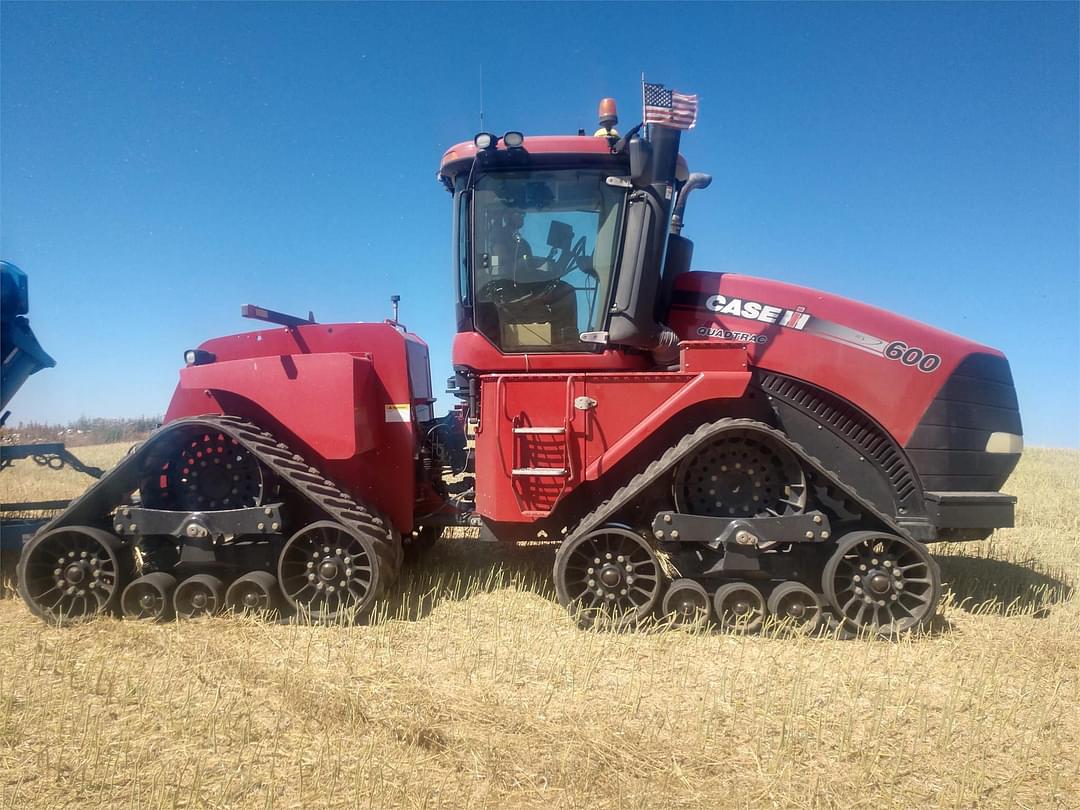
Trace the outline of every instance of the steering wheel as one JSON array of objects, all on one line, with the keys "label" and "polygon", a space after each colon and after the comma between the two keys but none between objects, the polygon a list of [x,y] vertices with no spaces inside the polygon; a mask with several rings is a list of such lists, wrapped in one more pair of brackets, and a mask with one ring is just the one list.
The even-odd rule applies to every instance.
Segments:
[{"label": "steering wheel", "polygon": [[569,273],[576,267],[584,269],[579,261],[586,256],[586,236],[581,236],[573,245],[569,250],[564,251],[557,264],[551,278],[556,279],[560,279]]},{"label": "steering wheel", "polygon": [[586,245],[587,241],[585,236],[581,236],[574,244],[569,257],[564,274],[567,273],[576,266],[581,267],[580,261],[586,254]]},{"label": "steering wheel", "polygon": [[511,279],[503,278],[497,278],[485,284],[478,294],[478,299],[492,301],[499,309],[518,304],[530,299],[542,301],[555,289],[559,281],[558,277],[550,280],[528,284],[519,284]]}]

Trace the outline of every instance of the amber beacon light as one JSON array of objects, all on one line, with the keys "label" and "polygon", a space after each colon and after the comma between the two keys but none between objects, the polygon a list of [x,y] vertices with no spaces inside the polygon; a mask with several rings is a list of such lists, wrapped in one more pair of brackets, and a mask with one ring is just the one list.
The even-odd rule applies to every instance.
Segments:
[{"label": "amber beacon light", "polygon": [[604,98],[599,102],[598,115],[599,129],[594,133],[594,137],[618,137],[618,132],[614,128],[618,121],[616,102],[614,98]]}]

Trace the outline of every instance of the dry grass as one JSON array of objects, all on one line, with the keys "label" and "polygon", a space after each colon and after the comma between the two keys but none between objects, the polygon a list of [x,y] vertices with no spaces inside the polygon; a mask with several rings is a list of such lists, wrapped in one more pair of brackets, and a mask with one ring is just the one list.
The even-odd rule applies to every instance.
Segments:
[{"label": "dry grass", "polygon": [[[553,601],[547,581],[551,551],[448,541],[403,583],[405,595],[369,626],[325,628],[219,619],[154,627],[106,619],[63,631],[43,626],[15,600],[0,600],[0,807],[122,806],[129,807],[585,807],[1080,807],[1080,601],[1069,587],[1080,575],[1080,452],[1031,450],[1009,486],[1020,497],[1019,526],[980,544],[936,547],[949,588],[942,618],[931,635],[893,643],[715,635],[680,631],[625,634],[578,631]],[[21,494],[17,468],[0,478],[4,501]],[[30,483],[36,497],[56,496]]]},{"label": "dry grass", "polygon": [[[9,503],[65,499],[75,497],[93,483],[93,479],[66,466],[60,470],[53,470],[37,465],[30,459],[17,461],[11,469],[0,474],[0,502]],[[91,445],[72,449],[73,454],[87,465],[108,469],[117,463],[132,444]]]}]

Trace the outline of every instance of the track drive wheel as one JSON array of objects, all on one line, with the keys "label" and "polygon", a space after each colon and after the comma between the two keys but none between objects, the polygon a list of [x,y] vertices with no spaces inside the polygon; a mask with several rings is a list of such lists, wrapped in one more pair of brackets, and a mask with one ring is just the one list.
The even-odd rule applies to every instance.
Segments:
[{"label": "track drive wheel", "polygon": [[184,579],[174,590],[173,601],[176,616],[180,619],[193,619],[218,613],[224,606],[225,585],[219,578],[204,573]]},{"label": "track drive wheel", "polygon": [[117,537],[100,529],[81,526],[68,526],[55,529],[34,538],[24,549],[17,568],[17,588],[33,614],[49,622],[60,624],[75,623],[115,610],[127,575],[127,565],[123,555],[123,545]]},{"label": "track drive wheel", "polygon": [[663,604],[663,614],[674,624],[678,626],[701,627],[708,623],[711,616],[711,601],[705,588],[698,582],[684,577],[673,581],[664,597]]},{"label": "track drive wheel", "polygon": [[801,464],[790,450],[768,436],[751,429],[734,429],[722,433],[701,449],[681,462],[675,472],[673,483],[673,495],[678,511],[689,514],[717,517],[765,517],[801,513],[806,506],[807,483]]},{"label": "track drive wheel", "polygon": [[129,619],[153,621],[164,621],[174,617],[173,594],[177,581],[175,577],[163,572],[154,572],[141,577],[131,582],[124,590],[121,597],[121,608],[124,617]]},{"label": "track drive wheel", "polygon": [[235,440],[222,432],[198,427],[164,437],[162,445],[152,450],[139,486],[143,504],[151,508],[195,511],[244,508],[261,505],[267,492],[263,469],[254,455]]},{"label": "track drive wheel", "polygon": [[318,622],[359,620],[370,612],[394,563],[380,555],[376,539],[366,534],[332,521],[317,521],[301,529],[287,542],[279,557],[278,578],[285,598],[301,614]]},{"label": "track drive wheel", "polygon": [[252,571],[233,582],[226,592],[225,603],[226,609],[238,614],[262,614],[278,609],[282,601],[282,595],[276,577],[267,571]]},{"label": "track drive wheel", "polygon": [[559,602],[576,616],[582,628],[605,622],[618,629],[630,628],[652,613],[659,603],[666,580],[656,553],[643,537],[626,527],[610,525],[590,532],[560,546],[554,563],[554,581]]},{"label": "track drive wheel", "polygon": [[824,611],[818,596],[808,587],[800,582],[788,581],[780,584],[773,590],[768,599],[767,606],[771,618],[781,626],[801,634],[812,634],[824,625]]},{"label": "track drive wheel", "polygon": [[941,593],[940,574],[936,563],[923,544],[895,535],[872,531],[857,531],[842,537],[824,569],[822,583],[824,594],[839,620],[850,630],[859,633],[869,632],[888,637],[928,625],[936,612]]},{"label": "track drive wheel", "polygon": [[742,582],[731,582],[720,587],[713,596],[714,609],[720,626],[723,630],[749,634],[760,631],[767,613],[766,601],[760,590],[752,585]]}]

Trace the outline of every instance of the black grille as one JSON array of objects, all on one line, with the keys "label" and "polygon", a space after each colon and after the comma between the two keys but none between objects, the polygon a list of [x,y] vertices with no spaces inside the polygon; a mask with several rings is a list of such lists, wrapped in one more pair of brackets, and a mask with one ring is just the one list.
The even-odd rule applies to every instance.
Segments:
[{"label": "black grille", "polygon": [[766,392],[799,408],[843,438],[883,472],[892,486],[897,503],[903,503],[919,490],[916,477],[903,452],[881,427],[869,417],[850,404],[826,392],[782,375],[767,373],[761,377],[761,386]]}]

